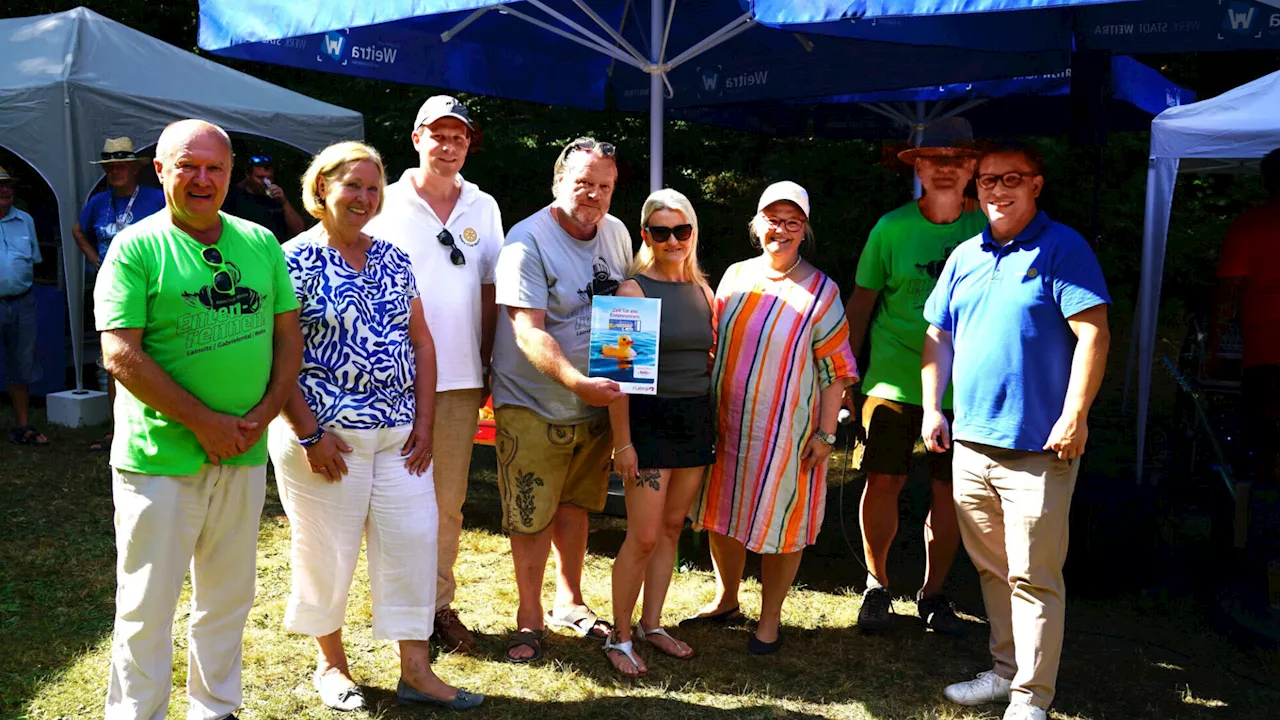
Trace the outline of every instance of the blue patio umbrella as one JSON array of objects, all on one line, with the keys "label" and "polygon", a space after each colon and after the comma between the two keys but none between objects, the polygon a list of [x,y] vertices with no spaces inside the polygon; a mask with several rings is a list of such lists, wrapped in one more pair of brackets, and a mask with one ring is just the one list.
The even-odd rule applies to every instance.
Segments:
[{"label": "blue patio umbrella", "polygon": [[805,33],[983,49],[1004,49],[1011,52],[1071,48],[1083,50],[1103,50],[1119,54],[1197,52],[1280,49],[1280,0],[1155,0],[1048,7],[1039,13],[1001,13],[998,8],[952,17],[917,17],[879,16],[861,13],[858,5],[838,0],[770,0],[756,3],[756,20],[771,27]]},{"label": "blue patio umbrella", "polygon": [[[610,79],[620,88],[619,103],[650,107],[651,186],[662,186],[662,117],[668,101],[673,107],[818,96],[1060,71],[1069,64],[1069,46],[1017,53],[844,38],[814,38],[759,26],[753,14],[764,9],[783,19],[788,5],[802,10],[806,2],[711,0],[530,0],[388,0],[379,3],[341,1],[307,4],[286,0],[200,0],[199,46],[224,56],[546,103],[592,108],[603,108]],[[1001,23],[1045,11],[1053,0],[863,0],[849,4],[865,17],[900,17],[904,23],[923,13],[950,15],[994,10]],[[1099,0],[1059,0],[1053,7],[1088,4]]]}]

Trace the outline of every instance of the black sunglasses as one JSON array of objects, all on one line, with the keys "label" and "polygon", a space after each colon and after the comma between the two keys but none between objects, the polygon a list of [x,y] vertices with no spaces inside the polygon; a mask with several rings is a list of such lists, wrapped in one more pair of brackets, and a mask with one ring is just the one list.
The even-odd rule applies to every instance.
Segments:
[{"label": "black sunglasses", "polygon": [[255,155],[250,157],[250,165],[254,167],[265,166],[272,166],[272,157],[268,155]]},{"label": "black sunglasses", "polygon": [[202,259],[210,266],[217,269],[214,275],[214,289],[223,294],[232,294],[235,288],[234,280],[219,250],[214,247],[206,247],[201,252]]},{"label": "black sunglasses", "polygon": [[114,151],[110,152],[101,152],[101,160],[105,161],[120,160],[129,160],[136,159],[135,153],[132,151]]},{"label": "black sunglasses", "polygon": [[450,260],[456,266],[460,266],[465,265],[466,261],[465,255],[462,252],[455,244],[454,238],[446,228],[441,230],[437,237],[440,244],[450,249]]},{"label": "black sunglasses", "polygon": [[998,182],[1007,188],[1012,189],[1017,188],[1025,178],[1031,178],[1036,177],[1038,173],[1009,172],[1000,175],[994,174],[990,174],[980,175],[976,181],[977,186],[983,189],[989,190],[994,188]]},{"label": "black sunglasses", "polygon": [[660,244],[664,244],[670,240],[673,235],[678,242],[687,242],[692,236],[693,228],[691,224],[681,224],[673,227],[661,226],[646,226],[644,229],[650,236],[653,241]]}]

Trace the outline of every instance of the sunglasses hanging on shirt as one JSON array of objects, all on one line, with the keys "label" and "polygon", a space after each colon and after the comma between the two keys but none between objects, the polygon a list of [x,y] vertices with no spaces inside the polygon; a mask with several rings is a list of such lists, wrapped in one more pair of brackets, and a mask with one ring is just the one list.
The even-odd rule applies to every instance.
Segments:
[{"label": "sunglasses hanging on shirt", "polygon": [[466,257],[456,245],[453,237],[447,228],[443,230],[436,236],[441,245],[450,249],[450,261],[456,266],[461,266],[466,264]]}]

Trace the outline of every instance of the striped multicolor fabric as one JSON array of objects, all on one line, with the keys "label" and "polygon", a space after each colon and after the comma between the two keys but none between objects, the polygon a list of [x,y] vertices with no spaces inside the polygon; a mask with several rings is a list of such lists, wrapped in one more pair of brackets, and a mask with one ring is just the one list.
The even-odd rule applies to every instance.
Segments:
[{"label": "striped multicolor fabric", "polygon": [[716,458],[692,515],[696,526],[735,538],[755,553],[791,553],[814,543],[824,518],[826,462],[801,477],[800,456],[818,422],[820,390],[838,381],[847,382],[857,378],[856,362],[848,342],[849,331],[836,283],[819,270],[800,282],[768,280],[756,260],[731,265],[718,287],[714,307],[718,346],[712,373],[712,386],[717,408]]}]

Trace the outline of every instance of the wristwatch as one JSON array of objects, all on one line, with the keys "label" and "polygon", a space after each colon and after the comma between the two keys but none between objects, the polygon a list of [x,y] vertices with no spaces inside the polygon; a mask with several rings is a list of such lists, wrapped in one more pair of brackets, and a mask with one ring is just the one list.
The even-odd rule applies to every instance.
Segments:
[{"label": "wristwatch", "polygon": [[819,429],[815,429],[814,436],[820,441],[829,446],[834,446],[836,442],[836,435],[833,433],[827,433]]}]

